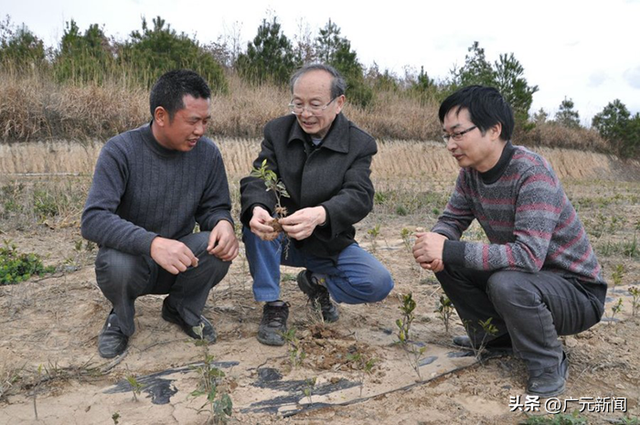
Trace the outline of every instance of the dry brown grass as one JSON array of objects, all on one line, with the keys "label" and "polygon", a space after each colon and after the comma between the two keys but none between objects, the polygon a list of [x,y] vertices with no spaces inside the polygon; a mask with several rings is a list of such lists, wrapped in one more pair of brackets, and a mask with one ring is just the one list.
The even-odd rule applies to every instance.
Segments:
[{"label": "dry brown grass", "polygon": [[[124,74],[118,81],[108,81],[102,84],[66,85],[57,84],[44,74],[36,72],[21,74],[5,69],[0,69],[0,140],[6,143],[37,142],[48,142],[52,140],[104,141],[125,130],[139,126],[150,119],[148,108],[148,90],[134,86]],[[228,72],[229,94],[214,96],[212,100],[212,120],[207,134],[215,139],[228,138],[260,139],[265,123],[288,112],[287,105],[291,97],[288,88],[269,85],[253,86],[243,81],[234,72]],[[347,102],[344,113],[354,122],[380,140],[438,140],[441,130],[437,115],[437,102],[423,102],[400,91],[377,91],[371,104],[365,110]],[[595,130],[565,128],[551,124],[541,124],[529,133],[516,136],[515,143],[536,146],[560,147],[602,152],[610,152],[608,145]]]}]

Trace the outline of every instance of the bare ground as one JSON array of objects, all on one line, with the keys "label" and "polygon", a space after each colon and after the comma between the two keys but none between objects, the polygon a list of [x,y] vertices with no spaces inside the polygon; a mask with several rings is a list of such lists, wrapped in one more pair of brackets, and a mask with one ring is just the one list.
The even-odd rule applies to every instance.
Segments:
[{"label": "bare ground", "polygon": [[[297,269],[283,268],[283,296],[291,303],[290,326],[296,328],[297,353],[305,356],[297,363],[293,347],[265,347],[255,340],[262,305],[253,301],[250,276],[243,254],[234,262],[227,277],[213,290],[205,312],[219,331],[219,342],[207,348],[215,366],[226,373],[219,388],[230,395],[233,405],[231,423],[276,423],[493,424],[516,424],[527,420],[528,415],[544,415],[552,405],[530,403],[527,414],[513,402],[524,402],[525,368],[521,361],[511,356],[488,358],[481,362],[451,345],[451,337],[464,331],[454,316],[449,334],[435,310],[441,291],[431,274],[418,269],[400,236],[402,228],[430,227],[437,216],[437,204],[412,210],[414,198],[398,195],[397,187],[426,196],[433,192],[445,200],[453,180],[434,181],[424,176],[410,182],[378,177],[377,186],[388,198],[379,200],[374,212],[358,225],[359,240],[391,270],[397,287],[385,301],[369,305],[340,305],[341,320],[333,324],[322,324],[294,283]],[[203,424],[212,419],[204,396],[190,395],[198,388],[205,352],[175,326],[160,319],[162,296],[144,296],[137,301],[136,332],[125,355],[111,362],[97,356],[97,336],[110,307],[96,286],[92,263],[96,251],[81,243],[77,218],[2,228],[1,238],[14,242],[20,251],[39,253],[46,264],[58,267],[56,273],[17,285],[0,287],[0,423],[97,424]],[[578,335],[562,337],[571,363],[567,392],[558,398],[568,406],[560,409],[565,415],[574,413],[592,424],[606,424],[640,416],[640,359],[639,316],[633,316],[629,287],[640,287],[639,254],[625,255],[640,227],[640,182],[636,179],[593,180],[593,176],[566,177],[564,183],[588,230],[609,281],[618,264],[625,270],[619,286],[609,290],[605,321]],[[417,304],[408,350],[398,344],[396,320],[400,318],[401,295],[411,293]],[[134,377],[143,387],[136,401],[127,377]],[[376,360],[369,374],[356,358]],[[623,309],[614,315],[612,308],[621,297]],[[380,225],[380,236],[372,237],[374,226]],[[471,229],[470,237],[482,237],[477,229]]]}]

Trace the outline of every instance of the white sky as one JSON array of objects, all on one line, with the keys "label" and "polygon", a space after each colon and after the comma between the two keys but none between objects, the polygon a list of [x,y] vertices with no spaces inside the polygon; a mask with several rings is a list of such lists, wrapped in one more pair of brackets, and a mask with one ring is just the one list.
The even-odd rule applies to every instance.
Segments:
[{"label": "white sky", "polygon": [[640,0],[539,0],[535,2],[520,2],[512,0],[405,1],[372,2],[324,0],[314,2],[283,0],[217,0],[181,2],[168,0],[0,0],[0,19],[8,15],[14,25],[24,24],[49,46],[58,44],[67,21],[74,19],[83,32],[93,23],[101,25],[107,35],[123,40],[134,30],[140,29],[143,15],[149,23],[159,15],[178,32],[185,32],[204,44],[239,30],[244,50],[247,41],[253,39],[263,18],[276,14],[286,36],[292,41],[301,34],[300,25],[308,25],[314,37],[330,18],[341,28],[341,35],[349,39],[361,63],[367,67],[376,62],[382,72],[386,69],[403,77],[406,65],[418,71],[422,65],[431,78],[445,79],[454,65],[463,65],[468,47],[478,40],[487,58],[492,63],[503,53],[513,53],[524,68],[524,75],[530,85],[537,85],[531,112],[544,108],[552,117],[565,97],[573,100],[583,125],[590,125],[591,118],[617,97],[632,113],[640,112]]}]

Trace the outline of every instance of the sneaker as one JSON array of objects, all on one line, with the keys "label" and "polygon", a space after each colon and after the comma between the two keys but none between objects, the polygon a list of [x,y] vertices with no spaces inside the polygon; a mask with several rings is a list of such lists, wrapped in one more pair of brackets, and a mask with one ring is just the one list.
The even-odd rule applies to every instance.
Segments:
[{"label": "sneaker", "polygon": [[184,332],[192,338],[198,340],[203,339],[212,344],[217,341],[217,334],[212,324],[205,317],[201,315],[199,324],[195,326],[191,326],[184,321],[176,309],[172,307],[168,301],[169,297],[168,297],[163,301],[162,314],[162,318],[166,321],[176,324],[181,327]]},{"label": "sneaker", "polygon": [[281,301],[278,302],[266,303],[263,308],[263,315],[259,327],[257,338],[262,344],[274,346],[281,346],[285,344],[284,334],[287,330],[287,321],[289,313],[289,304]]},{"label": "sneaker", "polygon": [[123,334],[119,326],[117,317],[113,310],[109,314],[101,331],[98,337],[98,352],[101,357],[109,359],[121,355],[127,347],[128,343],[128,336]]},{"label": "sneaker", "polygon": [[566,381],[568,377],[568,361],[565,353],[563,353],[563,358],[558,366],[537,371],[530,371],[530,376],[527,385],[527,394],[541,397],[543,398],[554,397],[562,394],[565,390]]},{"label": "sneaker", "polygon": [[317,283],[317,278],[314,277],[311,272],[307,270],[302,270],[297,277],[297,282],[299,287],[308,297],[313,307],[321,311],[324,322],[336,322],[339,318],[338,310],[334,303],[332,302],[327,288]]}]

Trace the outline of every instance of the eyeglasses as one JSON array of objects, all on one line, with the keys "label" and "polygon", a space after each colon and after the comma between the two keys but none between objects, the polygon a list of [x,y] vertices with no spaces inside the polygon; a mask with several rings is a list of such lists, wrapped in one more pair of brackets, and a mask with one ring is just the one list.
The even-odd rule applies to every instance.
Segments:
[{"label": "eyeglasses", "polygon": [[323,112],[337,97],[333,97],[327,104],[323,105],[316,105],[312,104],[305,106],[301,103],[297,103],[291,102],[288,106],[292,114],[297,115],[301,115],[305,109],[313,115],[321,115]]},{"label": "eyeglasses", "polygon": [[446,133],[442,134],[442,138],[446,145],[447,142],[448,144],[449,139],[453,139],[455,141],[460,141],[466,133],[467,133],[477,128],[475,125],[465,130],[451,134]]}]

